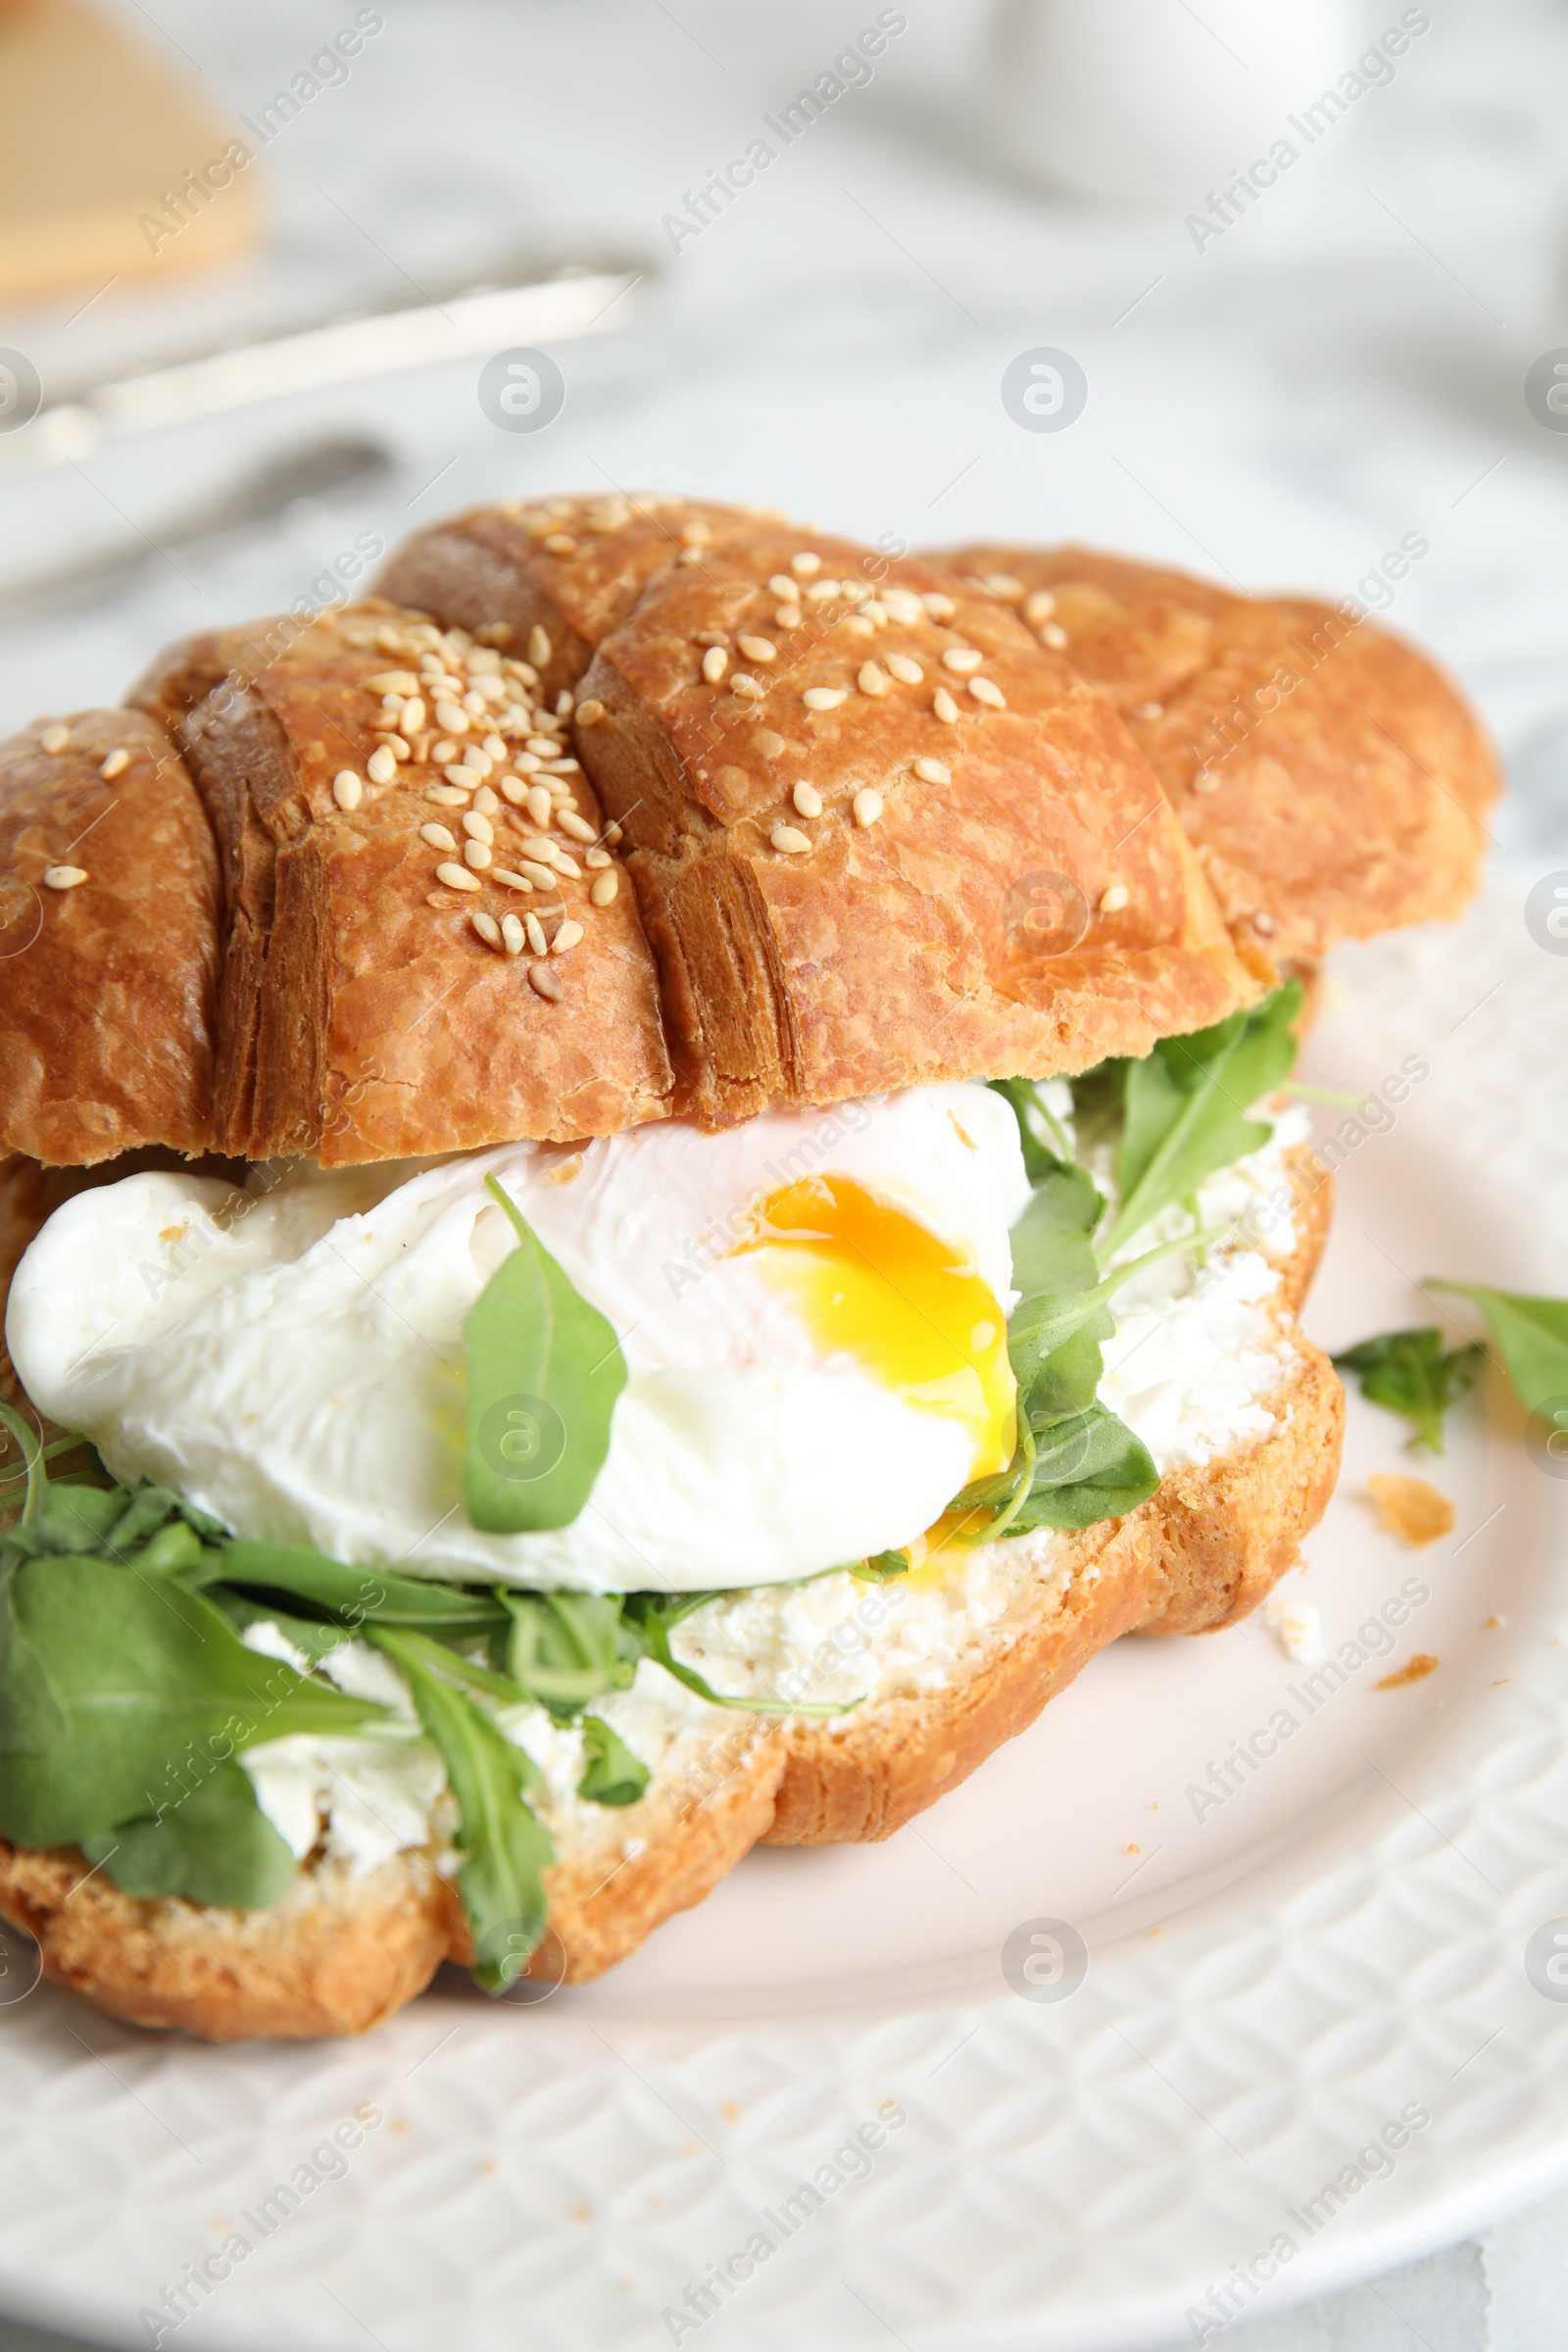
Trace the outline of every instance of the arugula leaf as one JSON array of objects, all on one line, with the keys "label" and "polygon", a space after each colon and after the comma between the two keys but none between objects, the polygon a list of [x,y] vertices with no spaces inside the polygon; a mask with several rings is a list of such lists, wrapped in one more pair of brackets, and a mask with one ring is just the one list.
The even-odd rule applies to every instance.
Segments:
[{"label": "arugula leaf", "polygon": [[765,1715],[829,1717],[847,1713],[861,1702],[858,1699],[842,1702],[741,1696],[719,1693],[695,1670],[672,1656],[668,1638],[678,1624],[697,1609],[724,1595],[714,1590],[669,1595],[646,1592],[625,1595],[624,1623],[644,1654],[705,1699],[720,1707]]},{"label": "arugula leaf", "polygon": [[631,1687],[640,1644],[622,1635],[623,1596],[556,1592],[526,1593],[508,1592],[503,1596],[512,1620],[507,1651],[507,1669],[516,1685],[556,1713],[572,1713],[588,1700],[607,1692]]},{"label": "arugula leaf", "polygon": [[292,1851],[260,1808],[252,1783],[239,1764],[222,1763],[160,1817],[137,1819],[80,1840],[81,1851],[122,1891],[136,1896],[179,1896],[198,1903],[244,1909],[265,1908],[283,1897],[298,1868]]},{"label": "arugula leaf", "polygon": [[544,1932],[548,1906],[541,1874],[554,1857],[552,1841],[525,1799],[540,1776],[526,1752],[507,1740],[486,1710],[448,1678],[451,1654],[418,1636],[372,1627],[368,1636],[404,1673],[424,1730],[442,1755],[461,1821],[455,1842],[466,1858],[457,1876],[475,1951],[475,1978],[484,1988],[500,1992],[515,1982]]},{"label": "arugula leaf", "polygon": [[1189,1199],[1206,1177],[1266,1144],[1271,1129],[1246,1116],[1253,1104],[1280,1086],[1294,1067],[1298,1045],[1291,1026],[1301,1004],[1301,983],[1294,980],[1255,1006],[1193,1036],[1164,1038],[1145,1059],[1123,1064],[1125,1122],[1116,1162],[1120,1205],[1098,1247],[1102,1263],[1163,1208]]},{"label": "arugula leaf", "polygon": [[1362,1393],[1372,1401],[1408,1419],[1414,1432],[1409,1446],[1425,1445],[1435,1455],[1443,1452],[1443,1417],[1449,1405],[1473,1386],[1484,1351],[1477,1344],[1445,1353],[1441,1333],[1436,1326],[1378,1335],[1333,1356],[1335,1366],[1357,1373]]},{"label": "arugula leaf", "polygon": [[1006,1524],[998,1533],[1017,1536],[1042,1526],[1080,1529],[1137,1508],[1158,1487],[1158,1473],[1152,1456],[1134,1433],[1104,1406],[1095,1403],[1085,1410],[1050,1424],[1036,1437],[1033,1469],[1026,1494],[1018,1499],[1009,1474],[965,1488],[954,1507],[1004,1509]]},{"label": "arugula leaf", "polygon": [[1466,1296],[1476,1302],[1487,1316],[1499,1347],[1510,1382],[1526,1411],[1537,1412],[1550,1400],[1568,1397],[1568,1301],[1538,1296],[1507,1293],[1482,1286],[1433,1279],[1429,1287]]},{"label": "arugula leaf", "polygon": [[584,1714],[581,1724],[587,1766],[576,1791],[584,1799],[618,1808],[635,1802],[644,1794],[650,1776],[649,1768],[631,1753],[609,1724],[597,1716]]},{"label": "arugula leaf", "polygon": [[[70,1734],[65,1714],[42,1661],[15,1616],[12,1589],[17,1565],[14,1558],[0,1553],[0,1759],[11,1756],[45,1756],[65,1745]],[[3,1788],[3,1765],[0,1761],[0,1784]]]},{"label": "arugula leaf", "polygon": [[519,1246],[499,1266],[464,1323],[468,1366],[463,1502],[471,1525],[485,1532],[515,1533],[559,1528],[579,1516],[608,1452],[612,1408],[628,1375],[613,1328],[576,1290],[531,1230],[493,1174],[485,1182],[517,1232]]},{"label": "arugula leaf", "polygon": [[[247,1649],[219,1608],[172,1579],[138,1574],[111,1562],[67,1556],[18,1562],[8,1581],[13,1623],[45,1675],[67,1728],[59,1745],[0,1759],[0,1834],[27,1847],[68,1843],[145,1815],[203,1781],[239,1748],[294,1733],[352,1733],[386,1710],[301,1678],[288,1666]],[[0,1697],[0,1721],[28,1714],[25,1681],[20,1698],[9,1673]]]},{"label": "arugula leaf", "polygon": [[1035,1337],[1031,1300],[1092,1291],[1099,1283],[1099,1270],[1090,1238],[1105,1204],[1085,1169],[1062,1166],[1046,1173],[1029,1205],[1010,1231],[1013,1284],[1024,1295],[1009,1321],[1009,1356],[1020,1387],[1020,1409],[1027,1420],[1083,1409],[1093,1402],[1102,1372],[1102,1344],[1115,1330],[1108,1306],[1102,1305],[1075,1331],[1041,1357]]},{"label": "arugula leaf", "polygon": [[252,1592],[277,1594],[312,1603],[339,1623],[355,1629],[372,1619],[379,1625],[422,1631],[438,1638],[479,1638],[508,1626],[508,1612],[499,1594],[477,1595],[443,1582],[398,1577],[341,1563],[308,1547],[232,1540],[222,1546],[222,1581]]},{"label": "arugula leaf", "polygon": [[1114,1296],[1139,1273],[1165,1258],[1194,1250],[1196,1237],[1189,1235],[1163,1243],[1114,1270],[1092,1288],[1060,1295],[1045,1293],[1024,1299],[1008,1319],[1008,1354],[1021,1391],[1028,1393],[1048,1358],[1093,1324]]},{"label": "arugula leaf", "polygon": [[[1048,1107],[1036,1085],[1025,1078],[989,1080],[989,1085],[1009,1102],[1017,1122],[1026,1174],[1033,1184],[1071,1161],[1072,1155],[1066,1134]],[[1042,1136],[1050,1138],[1050,1149]]]},{"label": "arugula leaf", "polygon": [[849,1571],[857,1581],[884,1582],[909,1573],[911,1564],[907,1552],[904,1550],[884,1550],[853,1563]]}]

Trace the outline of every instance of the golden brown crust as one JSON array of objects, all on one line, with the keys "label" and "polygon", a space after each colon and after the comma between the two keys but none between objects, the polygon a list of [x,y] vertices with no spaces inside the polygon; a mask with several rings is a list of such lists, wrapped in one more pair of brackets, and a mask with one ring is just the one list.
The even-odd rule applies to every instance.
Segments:
[{"label": "golden brown crust", "polygon": [[[473,712],[416,688],[434,631],[408,636],[409,620],[379,604],[354,608],[263,646],[263,626],[174,649],[139,690],[166,709],[208,687],[177,727],[222,852],[229,916],[220,1000],[214,1122],[222,1150],[252,1158],[304,1153],[328,1165],[464,1150],[522,1137],[564,1140],[618,1131],[666,1114],[671,1089],[651,956],[630,887],[603,906],[593,902],[581,832],[597,843],[601,812],[579,769],[569,769],[570,823],[547,817],[548,836],[570,868],[553,882],[527,847],[542,827],[515,799],[529,782],[563,780],[523,745],[556,722],[531,707],[532,678],[462,646],[443,655],[453,689],[475,697]],[[445,774],[472,753],[484,765],[467,771],[492,803],[493,868],[514,874],[529,863],[544,877],[514,888],[465,866],[463,850],[429,845],[419,827],[439,824],[461,845],[466,814]],[[546,957],[537,942],[511,956],[475,931],[475,911],[495,924],[532,914],[548,940],[568,920],[583,934],[567,955]],[[369,772],[382,738],[405,747],[384,782]],[[358,805],[338,807],[333,782],[343,772],[359,779]],[[440,879],[440,866],[457,864],[477,886],[465,891]],[[423,717],[402,737],[397,713],[417,700]],[[504,698],[481,707],[477,684],[493,679]],[[407,678],[407,695],[383,692],[386,677]],[[558,1002],[531,984],[537,966]],[[619,872],[607,852],[599,871]]]},{"label": "golden brown crust", "polygon": [[[91,1164],[142,1146],[163,1145],[190,1154],[208,1149],[221,895],[213,836],[193,784],[165,729],[138,711],[93,710],[51,724],[69,733],[64,749],[46,752],[44,721],[0,746],[0,1147],[51,1164]],[[44,885],[46,870],[84,870],[87,880],[62,891]]]},{"label": "golden brown crust", "polygon": [[1484,818],[1499,787],[1494,756],[1471,710],[1439,668],[1374,621],[1301,598],[1243,599],[1176,571],[1074,547],[1042,550],[976,544],[944,557],[956,570],[996,581],[1009,604],[1050,590],[1056,608],[1041,620],[1067,659],[1108,693],[1132,728],[1202,859],[1205,873],[1238,940],[1251,936],[1287,964],[1318,960],[1336,940],[1459,913],[1473,893],[1486,839]]},{"label": "golden brown crust", "polygon": [[[377,583],[379,594],[405,607],[419,609],[444,625],[484,632],[486,640],[535,663],[549,698],[577,683],[603,637],[626,617],[647,583],[673,563],[702,560],[702,550],[756,527],[756,516],[742,510],[660,494],[520,501],[473,510],[418,533],[394,554]],[[534,640],[534,630],[543,629],[548,647]]]},{"label": "golden brown crust", "polygon": [[[0,1913],[39,1943],[45,1974],[108,2013],[139,2026],[178,2029],[212,2041],[356,2034],[371,2030],[426,1987],[443,1959],[471,1964],[472,1950],[459,1895],[426,1853],[407,1851],[366,1875],[318,1858],[299,1873],[282,1901],[267,1910],[243,1912],[123,1894],[72,1848],[20,1850],[0,1839]],[[671,1914],[704,1899],[767,1827],[783,1763],[782,1741],[773,1728],[745,1719],[693,1745],[679,1773],[632,1807],[607,1814],[598,1837],[545,1870],[550,1926],[527,1973],[545,1981],[586,1982],[625,1958]]]},{"label": "golden brown crust", "polygon": [[1163,1634],[1219,1630],[1250,1612],[1297,1559],[1300,1541],[1322,1515],[1337,1478],[1345,1413],[1344,1392],[1327,1357],[1302,1336],[1292,1320],[1315,1269],[1331,1209],[1332,1184],[1304,1152],[1292,1154],[1294,1249],[1281,1271],[1278,1312],[1297,1358],[1271,1402],[1277,1425],[1272,1434],[1198,1468],[1172,1470],[1139,1510],[1066,1539],[1070,1582],[1044,1599],[1035,1621],[977,1649],[973,1669],[935,1692],[871,1701],[836,1728],[800,1719],[785,1726],[788,1759],[766,1843],[814,1844],[881,1839],[958,1785],[1004,1742],[1026,1728],[1101,1647],[1129,1632]]},{"label": "golden brown crust", "polygon": [[211,1909],[179,1900],[126,1896],[89,1869],[76,1849],[24,1850],[0,1841],[0,1914],[26,1931],[40,1946],[45,1974],[109,2014],[140,2026],[180,2029],[214,2041],[355,2034],[371,2030],[424,1988],[451,1946],[454,1897],[425,1855],[410,1852],[359,1879],[337,1864],[300,1873],[280,1904],[256,1912]]},{"label": "golden brown crust", "polygon": [[[624,623],[603,640],[580,693],[602,714],[578,727],[578,747],[608,812],[621,822],[661,976],[682,1104],[712,1124],[747,1117],[771,1102],[814,1104],[948,1077],[1068,1072],[1216,1019],[1258,993],[1256,980],[1235,956],[1181,831],[1109,702],[1035,642],[1004,606],[923,565],[887,560],[821,534],[759,524],[654,577]],[[1027,920],[1052,890],[1066,908],[1066,924],[1042,943]],[[806,565],[799,608],[779,604],[797,560]],[[856,798],[869,789],[882,804],[872,822],[856,820]],[[820,815],[800,813],[797,783],[820,796]],[[704,674],[707,653],[723,654],[722,676]]]}]

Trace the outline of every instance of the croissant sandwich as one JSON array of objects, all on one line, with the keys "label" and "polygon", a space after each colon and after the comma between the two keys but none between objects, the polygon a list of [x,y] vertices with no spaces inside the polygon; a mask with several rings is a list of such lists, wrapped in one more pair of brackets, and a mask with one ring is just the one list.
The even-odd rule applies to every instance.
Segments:
[{"label": "croissant sandwich", "polygon": [[458,1960],[491,1989],[600,1974],[762,1841],[806,1845],[884,1838],[961,1781],[1117,1635],[1210,1631],[1246,1615],[1294,1560],[1337,1475],[1343,1393],[1295,1319],[1327,1232],[1330,1191],[1288,1092],[1305,979],[1334,937],[1458,909],[1472,886],[1491,757],[1452,689],[1395,640],[1359,629],[1210,772],[1191,763],[1200,715],[1274,675],[1307,608],[1253,604],[1112,559],[981,549],[942,562],[893,558],[751,511],[653,497],[482,509],[416,536],[361,604],[191,639],[163,655],[118,709],[45,721],[0,748],[0,1260],[9,1285],[0,1563],[0,1911],[37,1940],[46,1972],[119,2017],[219,2038],[364,2032]]}]

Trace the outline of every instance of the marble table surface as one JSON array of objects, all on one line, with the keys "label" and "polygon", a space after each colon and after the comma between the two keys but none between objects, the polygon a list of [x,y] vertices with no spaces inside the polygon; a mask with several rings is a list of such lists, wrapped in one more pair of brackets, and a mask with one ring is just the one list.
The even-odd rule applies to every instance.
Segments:
[{"label": "marble table surface", "polygon": [[[57,387],[149,361],[201,335],[252,333],[396,294],[510,251],[556,261],[625,259],[642,280],[592,340],[559,346],[567,402],[545,432],[503,433],[480,411],[471,360],[112,447],[36,476],[0,463],[0,587],[90,553],[145,545],[146,570],[124,595],[0,631],[0,733],[46,710],[113,700],[162,640],[296,599],[366,530],[384,542],[477,497],[620,483],[758,500],[886,544],[936,545],[981,534],[1123,546],[1249,587],[1289,584],[1369,601],[1444,659],[1478,701],[1505,755],[1513,787],[1495,825],[1500,846],[1539,873],[1568,862],[1568,435],[1538,422],[1523,394],[1532,363],[1568,340],[1568,11],[1556,0],[1430,0],[1431,27],[1382,86],[1220,236],[1194,238],[1191,201],[1122,210],[1031,189],[1000,164],[983,0],[910,0],[873,74],[786,144],[763,127],[878,12],[837,0],[379,0],[380,31],[255,157],[272,228],[266,254],[216,280],[165,276],[0,318],[0,338]],[[1226,2330],[1239,2352],[1554,2352],[1568,2334],[1568,2195],[1396,2274],[1273,2320]],[[356,13],[348,1],[105,0],[231,122],[263,108]],[[295,506],[275,528],[226,545],[160,553],[172,514],[275,449],[345,428],[381,438],[393,465],[363,496]],[[1001,394],[1008,363],[1041,347],[1068,352],[1085,373],[1088,405],[1066,431],[1023,430]],[[760,136],[778,152],[730,202],[692,205],[706,181]],[[1428,550],[1393,587],[1377,566],[1410,533]],[[50,2339],[0,2321],[0,2352],[41,2352]],[[1366,0],[1368,38],[1399,16],[1390,0]]]}]

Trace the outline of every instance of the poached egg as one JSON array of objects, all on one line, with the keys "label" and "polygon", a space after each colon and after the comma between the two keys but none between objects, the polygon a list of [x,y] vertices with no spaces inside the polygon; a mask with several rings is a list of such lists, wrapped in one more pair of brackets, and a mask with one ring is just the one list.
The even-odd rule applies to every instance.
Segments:
[{"label": "poached egg", "polygon": [[[1014,1449],[1015,1398],[1004,1331],[1013,1294],[1007,1230],[1031,1197],[1011,1107],[982,1085],[956,1082],[808,1113],[770,1112],[715,1135],[675,1120],[571,1148],[519,1144],[460,1157],[324,1172],[302,1162],[255,1169],[244,1190],[192,1174],[144,1173],[79,1196],[57,1210],[24,1255],[12,1287],[6,1336],[19,1376],[42,1412],[91,1437],[116,1476],[167,1484],[248,1539],[308,1544],[350,1563],[547,1589],[684,1591],[787,1582],[917,1540],[968,1480],[1004,1468]],[[500,1536],[471,1528],[462,1510],[466,1316],[515,1240],[484,1178],[493,1173],[576,1289],[613,1325],[628,1367],[604,1464],[578,1519],[553,1531]]]}]

